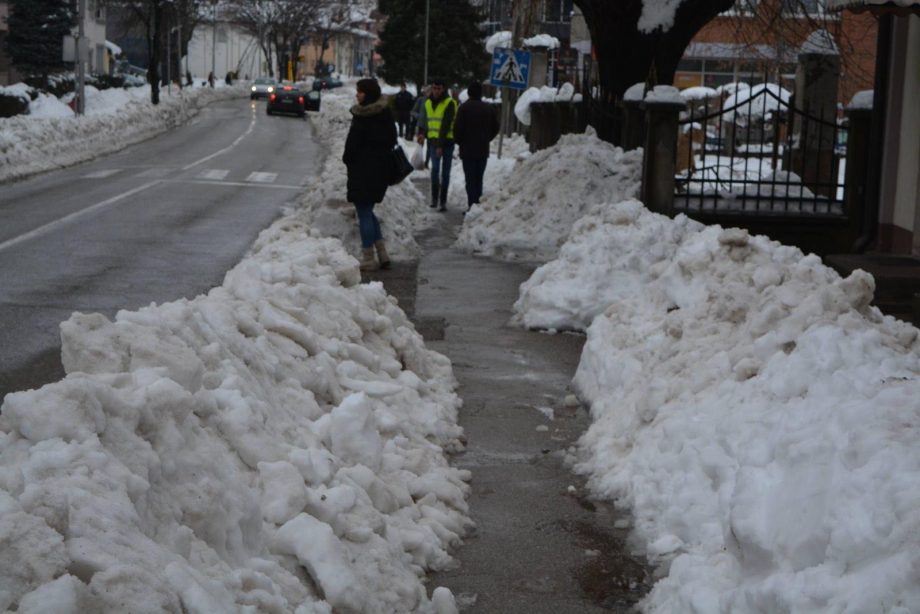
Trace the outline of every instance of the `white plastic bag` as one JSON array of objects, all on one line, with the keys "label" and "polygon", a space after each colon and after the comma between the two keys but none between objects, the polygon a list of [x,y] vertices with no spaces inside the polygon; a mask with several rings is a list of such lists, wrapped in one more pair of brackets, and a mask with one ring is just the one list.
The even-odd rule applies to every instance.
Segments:
[{"label": "white plastic bag", "polygon": [[420,170],[424,169],[425,165],[425,159],[424,146],[418,144],[413,151],[410,160],[410,162],[416,170]]}]

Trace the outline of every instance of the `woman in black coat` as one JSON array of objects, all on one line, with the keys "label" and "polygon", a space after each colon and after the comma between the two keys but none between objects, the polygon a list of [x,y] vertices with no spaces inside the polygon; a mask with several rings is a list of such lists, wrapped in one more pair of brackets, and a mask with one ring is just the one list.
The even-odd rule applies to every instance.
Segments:
[{"label": "woman in black coat", "polygon": [[390,263],[381,234],[379,223],[373,211],[375,204],[383,200],[388,184],[391,151],[396,144],[396,128],[386,97],[382,97],[380,88],[375,79],[362,79],[357,82],[357,103],[350,110],[353,116],[352,123],[346,140],[343,159],[347,169],[347,200],[355,205],[357,213],[362,246],[361,270],[374,270],[388,267]]}]

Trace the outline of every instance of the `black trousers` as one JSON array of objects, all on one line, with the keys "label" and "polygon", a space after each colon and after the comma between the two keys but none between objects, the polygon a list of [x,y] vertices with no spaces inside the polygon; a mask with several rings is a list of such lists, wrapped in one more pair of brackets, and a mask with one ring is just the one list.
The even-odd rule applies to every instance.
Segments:
[{"label": "black trousers", "polygon": [[463,157],[462,162],[464,173],[468,204],[468,208],[475,203],[479,203],[482,195],[483,187],[483,180],[488,158],[475,158]]}]

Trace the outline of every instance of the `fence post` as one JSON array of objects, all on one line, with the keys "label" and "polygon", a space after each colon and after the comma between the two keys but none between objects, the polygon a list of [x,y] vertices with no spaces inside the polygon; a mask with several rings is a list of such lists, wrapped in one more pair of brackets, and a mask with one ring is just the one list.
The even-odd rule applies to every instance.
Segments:
[{"label": "fence post", "polygon": [[846,113],[848,120],[844,198],[844,211],[848,218],[851,231],[850,244],[855,247],[855,243],[865,230],[866,191],[868,178],[870,132],[872,108],[847,108]]},{"label": "fence post", "polygon": [[645,111],[646,134],[643,156],[641,199],[649,210],[666,215],[672,215],[674,202],[675,176],[679,113],[686,108],[686,104],[669,101],[646,101],[641,104]]}]

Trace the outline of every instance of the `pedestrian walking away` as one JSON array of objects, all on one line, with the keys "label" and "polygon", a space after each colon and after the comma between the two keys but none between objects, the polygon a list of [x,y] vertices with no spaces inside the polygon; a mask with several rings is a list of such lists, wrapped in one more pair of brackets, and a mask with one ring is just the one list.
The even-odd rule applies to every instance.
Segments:
[{"label": "pedestrian walking away", "polygon": [[459,153],[463,166],[468,205],[467,210],[480,201],[483,190],[483,179],[489,156],[489,144],[497,135],[500,128],[498,115],[492,106],[482,101],[482,86],[480,82],[474,81],[468,85],[468,100],[459,107],[454,129],[455,142],[459,149]]},{"label": "pedestrian walking away", "polygon": [[379,222],[374,212],[374,206],[383,200],[387,189],[390,169],[391,152],[397,142],[396,130],[387,98],[383,96],[376,79],[360,79],[356,85],[357,104],[351,108],[352,122],[348,133],[342,158],[347,170],[347,200],[355,205],[362,247],[360,269],[366,272],[389,267],[390,263],[381,232]]},{"label": "pedestrian walking away", "polygon": [[[419,118],[423,118],[424,114],[424,106],[429,94],[429,89],[426,85],[419,93],[419,94],[415,99],[410,114],[410,119],[407,137],[410,138],[415,135],[417,127],[424,121]],[[426,161],[426,169],[427,167],[427,159]]]},{"label": "pedestrian walking away", "polygon": [[414,105],[415,100],[411,93],[407,91],[405,82],[400,83],[400,90],[396,95],[394,99],[394,105],[398,129],[398,136],[411,139],[412,132],[409,131],[410,115]]},{"label": "pedestrian walking away", "polygon": [[424,124],[420,124],[418,130],[418,139],[419,145],[427,139],[431,165],[431,208],[439,207],[440,212],[446,211],[446,206],[454,147],[454,122],[456,118],[457,102],[447,94],[444,80],[432,80],[430,96],[425,103]]}]

